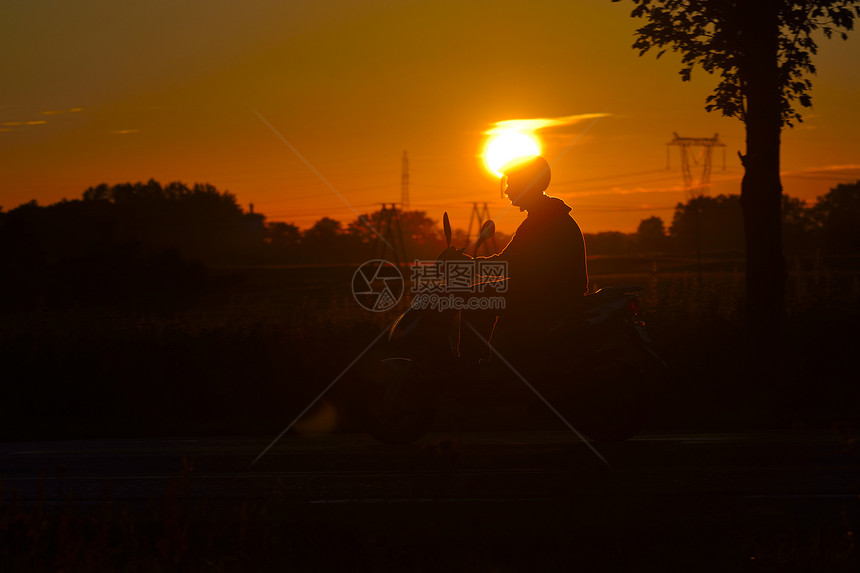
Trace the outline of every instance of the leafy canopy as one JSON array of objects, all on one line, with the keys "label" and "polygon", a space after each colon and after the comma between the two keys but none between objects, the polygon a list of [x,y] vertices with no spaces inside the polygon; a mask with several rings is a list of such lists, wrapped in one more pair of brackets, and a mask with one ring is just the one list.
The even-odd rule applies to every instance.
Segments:
[{"label": "leafy canopy", "polygon": [[[631,16],[646,19],[647,23],[638,29],[633,47],[642,55],[653,48],[658,49],[657,58],[670,49],[682,53],[682,68],[679,73],[684,81],[689,81],[694,67],[699,66],[710,74],[719,74],[720,81],[714,92],[706,98],[706,111],[720,111],[723,115],[747,121],[745,101],[745,84],[744,45],[740,38],[748,11],[763,0],[631,0],[635,5]],[[809,76],[817,71],[811,60],[818,50],[816,35],[821,33],[829,39],[837,32],[844,40],[853,28],[854,17],[860,17],[860,0],[774,0],[779,29],[777,51],[777,60],[782,125],[791,126],[793,121],[803,121],[796,105],[811,107],[810,90],[812,86]]]}]

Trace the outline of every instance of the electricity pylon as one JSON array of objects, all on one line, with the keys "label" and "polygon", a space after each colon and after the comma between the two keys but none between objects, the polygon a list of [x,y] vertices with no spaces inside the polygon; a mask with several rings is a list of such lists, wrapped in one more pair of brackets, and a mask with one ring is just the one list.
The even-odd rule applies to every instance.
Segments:
[{"label": "electricity pylon", "polygon": [[[667,167],[668,169],[669,151],[668,146],[680,146],[681,158],[681,166],[684,183],[684,192],[688,203],[704,196],[708,191],[710,180],[712,157],[712,151],[714,147],[725,147],[716,133],[712,138],[694,138],[680,137],[677,133],[673,133],[674,139],[667,144]],[[694,213],[695,239],[697,275],[701,281],[701,253],[700,206],[696,206]],[[698,185],[694,187],[691,161],[698,164],[701,160],[702,170]],[[698,156],[693,155],[692,151],[693,147],[702,148]],[[723,169],[725,169],[725,149],[723,159]]]},{"label": "electricity pylon", "polygon": [[[478,208],[478,203],[475,202],[470,216],[469,226],[467,231],[466,244],[471,246],[471,236],[473,221],[477,222],[476,242],[485,221],[490,220],[491,218],[488,208],[488,204],[484,202],[481,209]],[[493,236],[483,244],[485,254],[492,254],[497,251],[495,237]],[[492,252],[490,251],[490,244],[492,244]]]},{"label": "electricity pylon", "polygon": [[[707,191],[710,180],[712,157],[712,151],[714,147],[725,147],[716,133],[713,138],[698,138],[680,137],[677,133],[673,133],[674,139],[667,144],[667,169],[669,153],[668,146],[677,146],[681,148],[681,166],[684,183],[685,194],[686,198],[690,199],[704,195]],[[698,185],[694,187],[691,163],[702,163],[702,170]],[[693,155],[692,147],[702,148],[698,156]],[[725,168],[725,153],[723,159],[723,168]]]}]

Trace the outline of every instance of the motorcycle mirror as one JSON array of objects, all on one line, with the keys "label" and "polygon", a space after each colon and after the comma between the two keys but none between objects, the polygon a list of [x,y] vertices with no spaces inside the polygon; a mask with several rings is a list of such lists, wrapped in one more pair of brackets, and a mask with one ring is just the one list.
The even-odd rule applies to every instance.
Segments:
[{"label": "motorcycle mirror", "polygon": [[447,244],[447,248],[451,246],[452,235],[452,231],[449,219],[448,213],[444,211],[443,218],[443,227],[446,240]]},{"label": "motorcycle mirror", "polygon": [[477,252],[479,247],[490,238],[495,235],[495,225],[493,220],[489,219],[483,224],[476,243],[474,256],[477,256]]}]

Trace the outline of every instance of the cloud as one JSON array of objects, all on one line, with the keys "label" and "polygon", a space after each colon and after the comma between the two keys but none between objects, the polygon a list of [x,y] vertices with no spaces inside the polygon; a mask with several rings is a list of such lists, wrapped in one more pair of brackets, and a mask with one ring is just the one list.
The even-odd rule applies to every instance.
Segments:
[{"label": "cloud", "polygon": [[834,171],[851,171],[860,170],[860,164],[845,164],[843,165],[833,165],[815,168],[808,169],[805,171],[812,172],[816,172],[823,171],[827,172]]},{"label": "cloud", "polygon": [[841,164],[808,168],[790,171],[782,171],[779,176],[786,178],[833,180],[860,178],[860,164]]},{"label": "cloud", "polygon": [[[5,127],[24,127],[29,126],[44,125],[49,122],[42,120],[35,120],[33,121],[17,121],[5,122],[1,125]],[[7,129],[4,131],[11,131],[13,130]]]},{"label": "cloud", "polygon": [[[13,121],[3,122],[1,126],[8,127],[20,127],[46,125],[49,121],[42,119],[38,120],[18,121]],[[65,110],[48,110],[40,112],[40,116],[55,116],[70,113],[75,113],[84,111],[84,108],[76,107]],[[3,129],[3,131],[14,131],[9,129]],[[10,106],[1,106],[5,108]]]},{"label": "cloud", "polygon": [[608,117],[612,114],[605,113],[586,113],[550,118],[513,119],[496,122],[486,133],[488,136],[511,131],[522,132],[532,132],[542,129],[572,125],[587,120]]},{"label": "cloud", "polygon": [[138,133],[140,131],[137,129],[125,129],[123,130],[117,130],[110,132],[113,134],[123,135],[132,134]]},{"label": "cloud", "polygon": [[40,115],[58,115],[68,113],[74,113],[84,111],[84,108],[77,107],[64,110],[52,110],[42,111]]}]

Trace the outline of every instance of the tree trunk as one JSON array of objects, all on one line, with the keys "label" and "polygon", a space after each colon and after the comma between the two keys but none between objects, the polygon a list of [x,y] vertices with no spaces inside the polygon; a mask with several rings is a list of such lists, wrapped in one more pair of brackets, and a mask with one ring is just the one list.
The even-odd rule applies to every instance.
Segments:
[{"label": "tree trunk", "polygon": [[744,4],[746,15],[743,28],[744,64],[743,77],[746,102],[746,154],[741,158],[745,169],[741,192],[741,203],[744,219],[746,251],[746,303],[748,324],[754,334],[769,335],[780,327],[785,315],[785,293],[786,271],[782,248],[781,225],[780,138],[781,126],[781,108],[778,73],[777,44],[778,33],[777,0],[758,0]]}]

